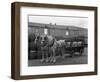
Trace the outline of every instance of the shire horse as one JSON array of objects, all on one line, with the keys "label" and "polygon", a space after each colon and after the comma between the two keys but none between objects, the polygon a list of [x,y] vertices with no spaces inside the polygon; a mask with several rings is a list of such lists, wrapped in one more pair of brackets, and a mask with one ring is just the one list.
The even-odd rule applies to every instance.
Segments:
[{"label": "shire horse", "polygon": [[65,56],[64,54],[65,52],[65,46],[66,48],[65,44],[65,40],[60,40],[56,41],[56,46],[57,46],[56,50],[58,51],[58,55],[60,55],[64,60]]},{"label": "shire horse", "polygon": [[42,35],[41,38],[41,46],[42,56],[42,60],[40,61],[44,62],[43,61],[47,62],[51,62],[55,63],[56,61],[56,52],[57,50],[61,53],[59,53],[61,57],[62,55],[62,58],[64,58],[64,54],[65,44],[65,40],[58,40],[58,41],[51,35]]},{"label": "shire horse", "polygon": [[56,62],[55,55],[56,55],[55,52],[56,47],[55,44],[55,38],[53,36],[49,35],[42,35],[41,38],[41,46],[42,56],[42,60],[40,61],[44,62],[42,61],[49,62]]}]

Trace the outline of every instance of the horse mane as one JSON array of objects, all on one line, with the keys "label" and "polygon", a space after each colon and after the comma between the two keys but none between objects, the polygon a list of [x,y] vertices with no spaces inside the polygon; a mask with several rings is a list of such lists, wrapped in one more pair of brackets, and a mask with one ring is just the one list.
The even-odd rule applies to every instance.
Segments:
[{"label": "horse mane", "polygon": [[47,47],[48,45],[48,47],[52,47],[53,46],[55,42],[55,38],[51,35],[46,35],[48,39]]}]

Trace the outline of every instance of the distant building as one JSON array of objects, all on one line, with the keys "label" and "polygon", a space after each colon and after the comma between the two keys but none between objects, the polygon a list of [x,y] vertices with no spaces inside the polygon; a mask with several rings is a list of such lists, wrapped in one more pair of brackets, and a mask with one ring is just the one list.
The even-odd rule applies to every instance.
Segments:
[{"label": "distant building", "polygon": [[85,28],[78,27],[74,26],[69,26],[61,25],[57,25],[56,23],[54,24],[50,24],[52,23],[48,24],[37,23],[29,22],[28,25],[28,30],[29,36],[34,33],[34,34],[38,34],[42,35],[43,34],[47,34],[52,35],[56,37],[60,37],[64,38],[73,37],[82,36],[87,37],[88,33],[88,30]]}]

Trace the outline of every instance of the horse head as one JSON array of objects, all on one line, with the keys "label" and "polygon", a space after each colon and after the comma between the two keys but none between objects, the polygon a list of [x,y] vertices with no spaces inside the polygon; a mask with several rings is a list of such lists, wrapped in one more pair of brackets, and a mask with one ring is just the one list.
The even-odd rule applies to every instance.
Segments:
[{"label": "horse head", "polygon": [[41,36],[40,35],[36,35],[35,38],[34,42],[35,44],[39,43],[40,39],[41,41]]},{"label": "horse head", "polygon": [[48,41],[48,36],[46,35],[41,35],[41,44],[42,46],[46,46]]}]

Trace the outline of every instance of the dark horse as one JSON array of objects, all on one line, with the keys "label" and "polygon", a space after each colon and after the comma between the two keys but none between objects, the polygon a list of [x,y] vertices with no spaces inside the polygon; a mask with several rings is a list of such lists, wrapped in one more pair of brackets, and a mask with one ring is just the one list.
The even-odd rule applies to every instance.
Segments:
[{"label": "dark horse", "polygon": [[31,57],[31,52],[35,50],[34,44],[35,38],[35,34],[29,34],[28,37],[28,55],[30,59]]},{"label": "dark horse", "polygon": [[40,53],[41,49],[40,44],[40,36],[35,34],[31,34],[30,36],[29,34],[28,41],[28,53],[30,58],[31,56],[31,53],[35,52],[36,55],[32,55],[32,56],[36,58],[40,57]]}]

